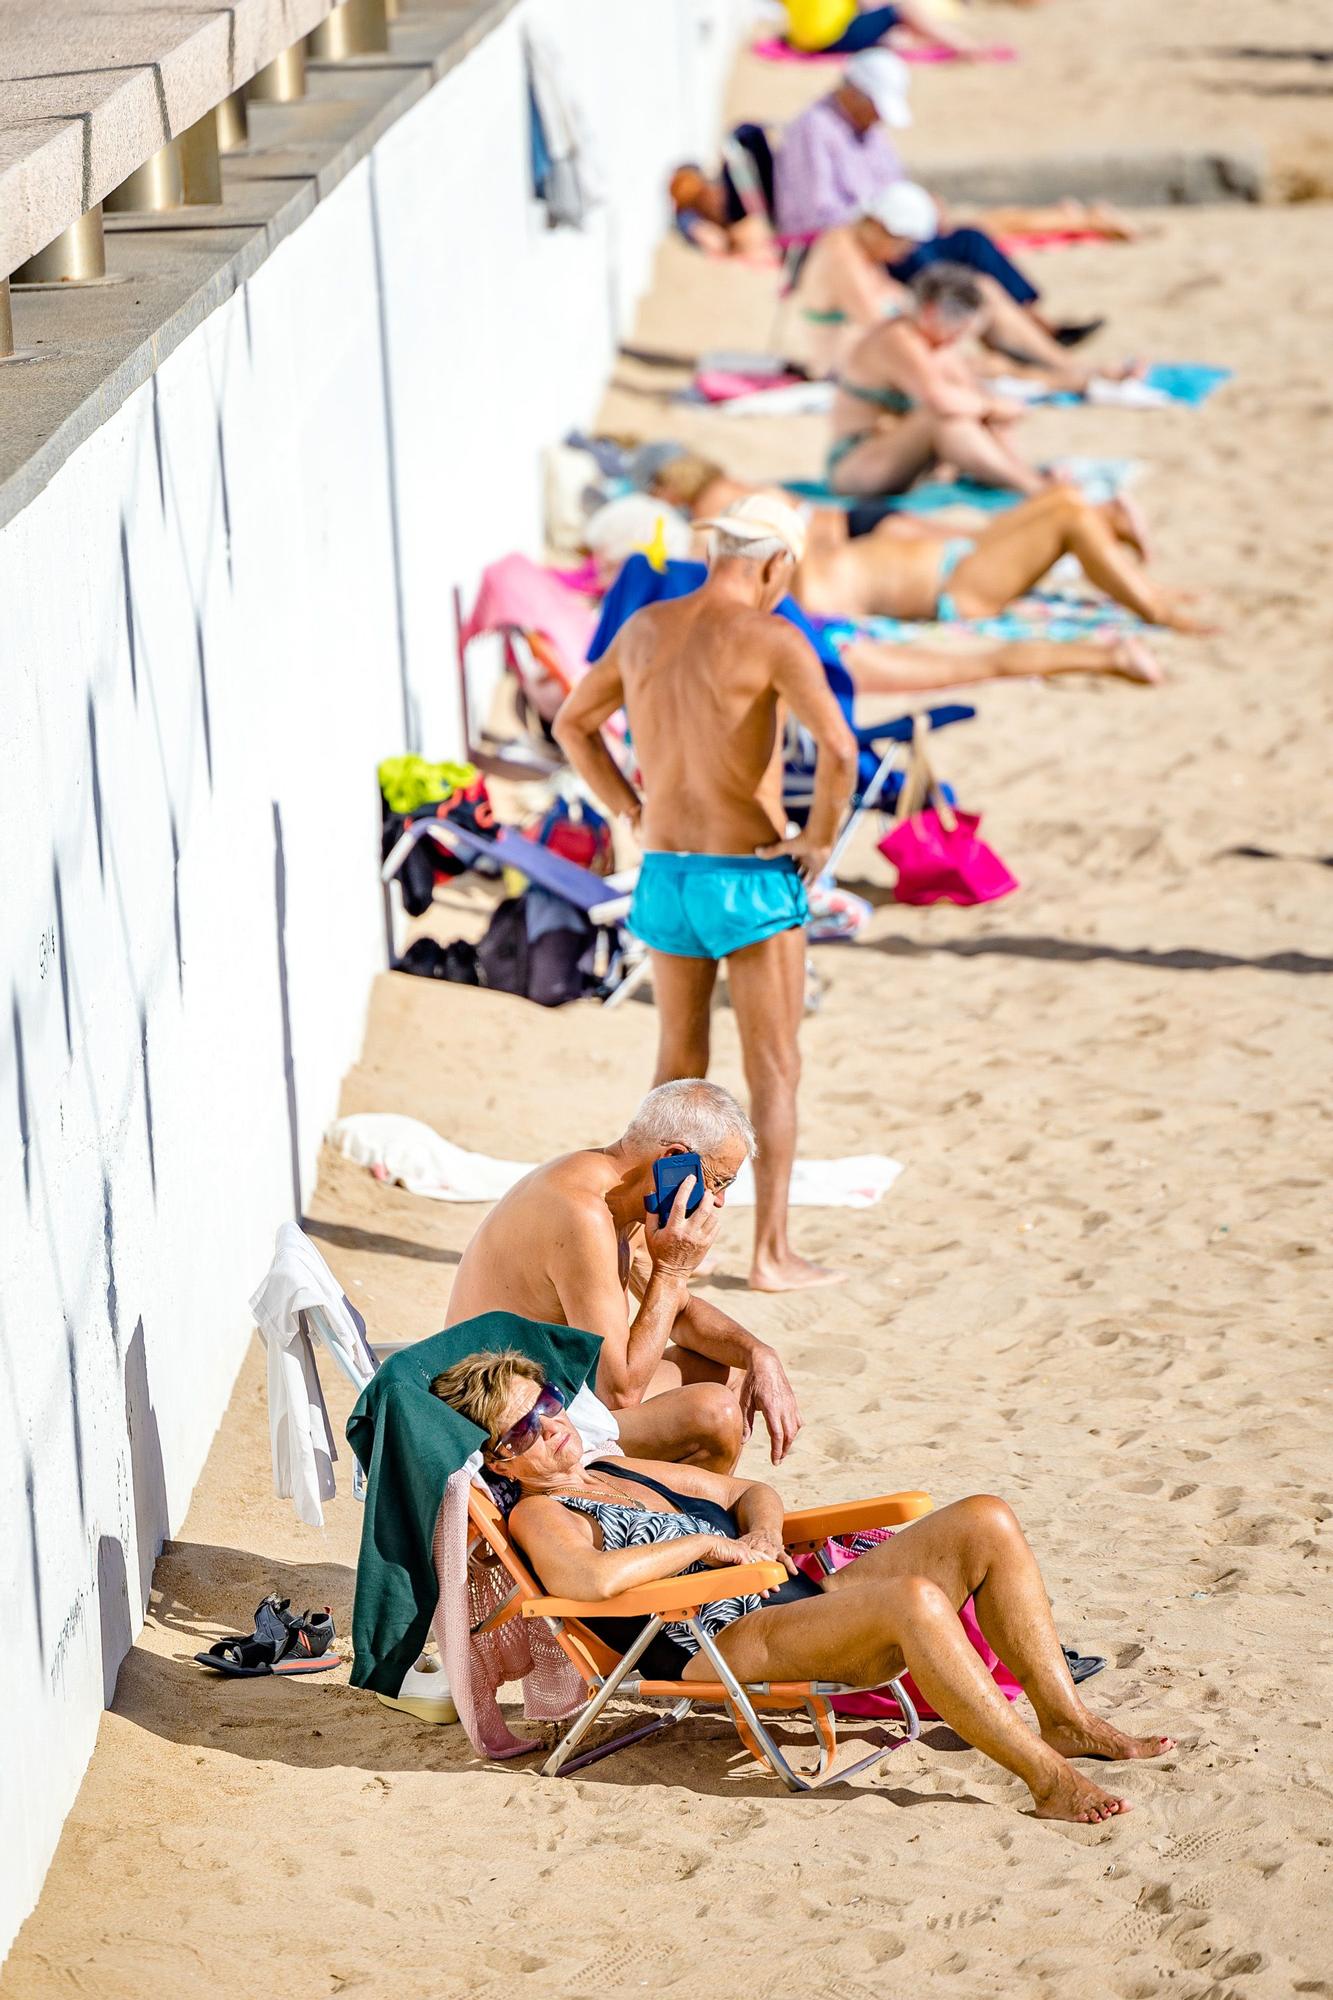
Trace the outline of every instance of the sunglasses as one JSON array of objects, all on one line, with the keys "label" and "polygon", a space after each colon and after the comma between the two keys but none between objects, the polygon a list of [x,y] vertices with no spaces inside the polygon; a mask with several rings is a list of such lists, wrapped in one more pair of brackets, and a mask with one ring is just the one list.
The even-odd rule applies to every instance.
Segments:
[{"label": "sunglasses", "polygon": [[565,1398],[557,1388],[543,1383],[535,1402],[527,1414],[506,1430],[490,1447],[491,1457],[502,1460],[508,1460],[523,1454],[533,1446],[540,1436],[543,1420],[553,1418],[562,1413],[565,1407]]}]

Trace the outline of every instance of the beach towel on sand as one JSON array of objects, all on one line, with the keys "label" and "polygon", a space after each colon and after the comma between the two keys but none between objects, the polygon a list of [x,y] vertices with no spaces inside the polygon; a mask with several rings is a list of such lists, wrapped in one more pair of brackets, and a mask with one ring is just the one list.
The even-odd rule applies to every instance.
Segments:
[{"label": "beach towel on sand", "polygon": [[[928,515],[953,507],[963,507],[989,513],[998,513],[1018,504],[1022,496],[1011,491],[978,485],[967,480],[922,482],[901,495],[891,496],[892,511]],[[1074,454],[1052,462],[1048,469],[1076,483],[1090,501],[1107,501],[1130,485],[1141,469],[1141,461]],[[787,478],[777,482],[796,495],[822,505],[852,508],[864,497],[839,493],[822,481]]]},{"label": "beach towel on sand", "polygon": [[1232,373],[1230,369],[1195,363],[1160,363],[1151,365],[1143,375],[1120,380],[1093,377],[1084,392],[1052,390],[1023,377],[995,377],[989,385],[993,393],[1033,405],[1069,407],[1083,402],[1097,407],[1117,407],[1138,410],[1201,406]]},{"label": "beach towel on sand", "polygon": [[1053,589],[1028,594],[994,617],[974,620],[950,619],[946,626],[936,621],[909,621],[880,617],[852,620],[820,620],[825,638],[838,646],[858,638],[907,645],[937,640],[944,631],[952,637],[971,634],[987,640],[1009,642],[1037,639],[1067,642],[1082,641],[1102,631],[1143,631],[1149,628],[1133,613],[1111,601]]},{"label": "beach towel on sand", "polygon": [[[327,1137],[347,1157],[369,1168],[377,1177],[402,1184],[409,1192],[436,1200],[477,1203],[495,1202],[534,1168],[532,1164],[497,1159],[460,1149],[422,1122],[397,1114],[356,1114],[334,1122]],[[901,1164],[879,1154],[820,1161],[796,1161],[793,1171],[789,1201],[796,1206],[865,1208],[877,1203],[903,1171]],[[731,1205],[752,1206],[756,1200],[752,1170],[747,1163],[727,1197]]]}]

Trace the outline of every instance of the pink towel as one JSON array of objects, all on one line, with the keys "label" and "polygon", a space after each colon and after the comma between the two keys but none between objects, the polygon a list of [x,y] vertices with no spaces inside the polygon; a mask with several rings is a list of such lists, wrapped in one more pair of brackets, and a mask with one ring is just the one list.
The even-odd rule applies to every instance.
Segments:
[{"label": "pink towel", "polygon": [[701,370],[695,375],[694,386],[710,403],[722,403],[755,393],[792,387],[803,379],[792,374],[754,376],[732,371],[716,370]]},{"label": "pink towel", "polygon": [[1009,233],[995,239],[1004,251],[1057,248],[1092,242],[1118,242],[1124,239],[1107,236],[1104,232],[1093,229],[1072,228],[1067,230],[1041,230]]},{"label": "pink towel", "polygon": [[483,572],[477,599],[461,636],[464,644],[479,634],[513,629],[541,632],[557,651],[567,682],[572,685],[586,670],[587,649],[596,627],[597,615],[582,598],[549,571],[518,552],[492,563]]},{"label": "pink towel", "polygon": [[[776,62],[809,63],[846,63],[845,53],[832,50],[806,51],[797,49],[781,38],[764,38],[753,43],[751,52],[759,59]],[[892,48],[907,63],[937,63],[964,60],[955,51],[940,44],[906,43]],[[978,48],[970,59],[985,62],[1010,62],[1018,59],[1018,51],[1011,46],[997,44]]]}]

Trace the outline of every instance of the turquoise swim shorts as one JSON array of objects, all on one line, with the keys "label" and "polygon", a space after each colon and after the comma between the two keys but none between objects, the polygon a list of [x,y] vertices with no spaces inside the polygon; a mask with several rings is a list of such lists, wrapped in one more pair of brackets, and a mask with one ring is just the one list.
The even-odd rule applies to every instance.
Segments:
[{"label": "turquoise swim shorts", "polygon": [[644,856],[628,919],[628,929],[651,949],[678,956],[719,960],[784,931],[805,925],[809,912],[804,888],[792,859],[651,851]]}]

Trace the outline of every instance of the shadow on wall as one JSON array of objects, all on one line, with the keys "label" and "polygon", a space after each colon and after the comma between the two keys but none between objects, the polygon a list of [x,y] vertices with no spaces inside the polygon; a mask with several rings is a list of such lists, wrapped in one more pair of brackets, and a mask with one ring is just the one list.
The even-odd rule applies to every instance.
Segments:
[{"label": "shadow on wall", "polygon": [[129,1446],[141,1610],[147,1608],[154,1564],[169,1530],[164,1467],[159,1431],[148,1382],[143,1318],[138,1320],[127,1351],[125,1369],[125,1420]]},{"label": "shadow on wall", "polygon": [[[148,1380],[144,1323],[140,1316],[126,1352],[124,1376],[124,1409],[130,1464],[135,1549],[140,1613],[148,1608],[155,1566],[169,1529],[165,1474],[159,1429]],[[129,1572],[125,1547],[119,1537],[103,1534],[98,1541],[97,1572],[102,1658],[103,1703],[108,1707],[114,1698],[119,1669],[130,1648],[136,1619],[131,1612]]]}]

